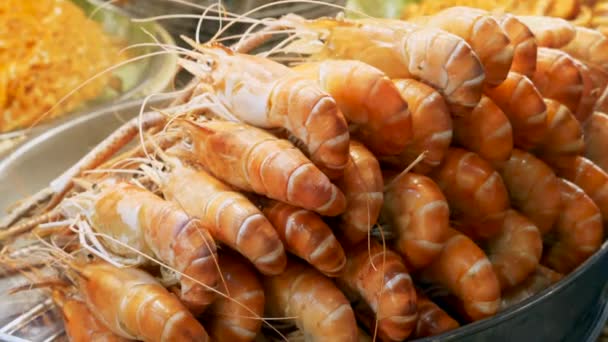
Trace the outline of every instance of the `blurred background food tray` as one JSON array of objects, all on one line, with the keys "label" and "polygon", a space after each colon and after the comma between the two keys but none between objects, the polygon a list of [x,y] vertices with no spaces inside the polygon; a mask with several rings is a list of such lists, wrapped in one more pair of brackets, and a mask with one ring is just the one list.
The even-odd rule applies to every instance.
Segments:
[{"label": "blurred background food tray", "polygon": [[[27,138],[40,133],[49,128],[73,119],[83,113],[95,108],[99,108],[112,102],[143,97],[150,94],[164,91],[172,82],[177,69],[177,56],[170,54],[160,54],[147,58],[143,58],[115,69],[111,73],[121,86],[117,89],[108,85],[99,96],[81,105],[75,110],[52,119],[42,122],[31,129],[22,129],[0,134],[0,159],[7,154]],[[175,44],[174,39],[159,23],[134,23],[126,12],[97,0],[71,0],[83,9],[84,13],[101,24],[104,31],[112,38],[124,42],[125,46],[146,43],[153,43],[154,39],[149,34],[163,44]],[[154,47],[143,47],[131,50],[130,57],[141,56],[159,49]]]}]

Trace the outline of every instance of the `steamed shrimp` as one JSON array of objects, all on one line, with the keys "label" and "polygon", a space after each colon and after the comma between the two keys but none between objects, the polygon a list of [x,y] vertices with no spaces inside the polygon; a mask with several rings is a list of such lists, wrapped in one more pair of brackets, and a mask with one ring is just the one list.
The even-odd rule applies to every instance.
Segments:
[{"label": "steamed shrimp", "polygon": [[210,121],[197,124],[183,120],[177,123],[191,139],[192,143],[179,146],[173,152],[180,156],[197,162],[217,178],[241,190],[253,192],[296,206],[315,211],[323,215],[332,216],[341,214],[346,209],[346,201],[342,192],[312,163],[294,146],[289,141],[280,139],[262,130],[238,123],[219,121]]},{"label": "steamed shrimp", "polygon": [[514,50],[513,55],[513,59],[510,71],[517,72],[528,77],[531,77],[535,70],[537,57],[537,44],[533,33],[523,22],[513,15],[507,13],[495,15],[495,18],[507,35]]},{"label": "steamed shrimp", "polygon": [[575,31],[575,36],[570,43],[561,48],[566,52],[583,61],[600,67],[604,69],[608,69],[608,40],[605,35],[597,30],[589,28],[576,26]]},{"label": "steamed shrimp", "polygon": [[414,172],[425,174],[440,164],[452,140],[452,122],[449,109],[440,93],[423,83],[412,79],[399,79],[394,81],[402,96],[407,102],[411,112],[413,132],[412,140],[401,152],[398,156],[380,157],[381,161],[385,162],[395,167],[403,169],[413,162],[420,154],[426,151],[425,158],[413,168]]},{"label": "steamed shrimp", "polygon": [[547,237],[547,248],[543,257],[543,264],[561,273],[567,274],[583,262],[600,248],[603,241],[604,230],[602,224],[602,216],[597,206],[590,197],[586,195],[584,191],[574,184],[565,180],[561,179],[560,186],[561,199],[563,206],[555,226],[554,233]]},{"label": "steamed shrimp", "polygon": [[404,258],[408,266],[416,270],[423,268],[432,262],[440,253],[448,236],[449,224],[449,210],[447,201],[440,189],[430,178],[412,173],[407,173],[393,182],[389,181],[390,185],[386,191],[386,197],[383,208],[383,217],[391,227],[393,232],[396,236],[395,248]]},{"label": "steamed shrimp", "polygon": [[80,214],[84,214],[94,230],[114,239],[101,238],[113,254],[141,263],[140,253],[157,258],[176,270],[181,284],[180,298],[191,310],[201,311],[215,299],[212,289],[217,286],[219,275],[216,265],[216,249],[215,242],[200,221],[191,217],[178,206],[157,196],[149,191],[127,183],[109,180],[99,184],[93,194],[83,193],[66,201],[62,208],[66,217],[75,217]]},{"label": "steamed shrimp", "polygon": [[[286,27],[295,27],[302,34],[302,39],[285,48],[286,52],[305,52],[315,59],[335,58],[360,60],[378,68],[384,72],[391,78],[414,78],[432,86],[443,95],[453,111],[459,113],[466,113],[472,109],[480,99],[485,75],[483,67],[474,51],[462,38],[444,31],[432,28],[423,28],[410,23],[394,20],[372,19],[361,19],[355,20],[324,18],[313,20],[306,20],[293,14],[279,18],[278,23]],[[322,44],[311,44],[310,39],[311,35],[318,37]]]},{"label": "steamed shrimp", "polygon": [[205,171],[196,169],[174,160],[172,169],[165,173],[158,171],[149,173],[153,175],[160,175],[160,187],[167,200],[173,201],[189,214],[200,219],[213,238],[234,249],[251,261],[258,270],[265,274],[277,274],[283,271],[286,264],[286,254],[279,236],[272,225],[254,204],[249,201],[244,195],[234,190]]},{"label": "steamed shrimp", "polygon": [[561,209],[561,203],[559,193],[559,181],[552,169],[542,161],[531,154],[518,149],[514,149],[510,159],[502,167],[499,171],[508,190],[512,205],[533,222],[533,223],[543,235],[549,232],[557,218]]},{"label": "steamed shrimp", "polygon": [[454,140],[458,145],[462,146],[471,151],[476,153],[495,167],[509,159],[513,148],[513,130],[510,122],[501,109],[488,97],[484,95],[479,103],[472,112],[470,116],[455,118],[454,123]]},{"label": "steamed shrimp", "polygon": [[117,342],[127,342],[129,340],[114,333],[103,323],[94,316],[91,311],[84,302],[69,295],[64,290],[55,289],[52,293],[52,298],[55,305],[59,307],[63,318],[66,334],[71,342],[85,342],[94,341]]},{"label": "steamed shrimp", "polygon": [[500,285],[491,263],[483,252],[471,239],[451,228],[446,244],[438,258],[421,273],[421,281],[436,284],[446,289],[458,298],[466,319],[472,321],[479,320],[493,315],[498,311],[501,297]]},{"label": "steamed shrimp", "polygon": [[[349,250],[345,271],[338,279],[338,284],[352,301],[363,300],[373,311],[377,327],[378,336],[381,340],[392,341],[401,341],[408,337],[416,327],[417,314],[416,295],[414,285],[407,269],[400,257],[377,242],[372,240],[370,247],[365,241]],[[374,326],[369,328],[374,331]]]},{"label": "steamed shrimp", "polygon": [[578,155],[572,164],[558,167],[557,172],[558,176],[565,178],[578,186],[596,203],[602,215],[603,222],[608,222],[608,173],[605,172],[598,166],[590,160]]},{"label": "steamed shrimp", "polygon": [[504,216],[509,206],[509,199],[507,190],[499,174],[493,169],[491,165],[476,154],[459,148],[451,148],[441,166],[432,172],[431,176],[437,183],[447,199],[453,218],[464,223],[472,229],[474,234],[482,238],[488,238],[499,233]]},{"label": "steamed shrimp", "polygon": [[[312,162],[332,178],[338,178],[346,165],[348,158],[348,150],[349,134],[347,124],[334,99],[320,88],[317,82],[306,78],[285,66],[269,59],[257,56],[237,53],[216,43],[211,46],[196,46],[201,55],[196,62],[182,60],[182,66],[211,86],[215,95],[230,114],[226,118],[230,119],[232,115],[244,122],[260,128],[285,128],[304,144]],[[194,103],[198,100],[195,95],[189,102]]]},{"label": "steamed shrimp", "polygon": [[556,100],[565,105],[569,108],[579,121],[584,122],[586,118],[590,115],[600,90],[593,91],[594,86],[587,67],[574,59],[566,53],[560,50],[544,48],[538,48],[538,54],[537,69],[531,79],[538,90],[544,97]]},{"label": "steamed shrimp", "polygon": [[585,156],[592,161],[606,172],[608,172],[608,154],[605,152],[608,151],[608,115],[602,112],[595,111],[587,121],[584,126]]},{"label": "steamed shrimp", "polygon": [[546,106],[541,95],[531,81],[525,76],[514,72],[510,72],[506,80],[498,86],[493,88],[486,88],[485,93],[504,113],[508,118],[512,126],[514,145],[525,150],[533,148],[542,140],[547,128],[546,117]]},{"label": "steamed shrimp", "polygon": [[422,338],[441,334],[459,327],[459,323],[425,295],[422,291],[417,288],[416,290],[418,313],[418,320],[416,325],[416,329],[412,336],[415,338]]},{"label": "steamed shrimp", "polygon": [[503,228],[500,234],[488,241],[485,249],[491,262],[499,282],[502,289],[510,288],[517,285],[526,279],[535,270],[539,263],[541,256],[543,244],[542,238],[538,228],[529,220],[524,216],[513,210],[509,210],[503,222]]},{"label": "steamed shrimp", "polygon": [[604,113],[608,113],[608,86],[606,86],[600,94],[600,95],[596,101],[594,108],[595,111],[598,111]]},{"label": "steamed shrimp", "polygon": [[538,46],[552,48],[560,48],[565,46],[575,38],[575,26],[565,20],[560,18],[540,16],[517,16],[517,18],[527,26],[534,35]]},{"label": "steamed shrimp", "polygon": [[563,275],[548,268],[541,265],[538,265],[534,273],[527,278],[524,282],[513,288],[508,290],[503,294],[501,302],[500,311],[504,310],[536,294],[562,279]]},{"label": "steamed shrimp", "polygon": [[341,341],[358,342],[358,328],[354,313],[347,299],[331,280],[312,268],[298,262],[290,260],[285,272],[279,275],[265,278],[264,282],[266,302],[266,313],[273,317],[292,317],[295,321],[296,326],[302,331],[309,341]]},{"label": "steamed shrimp", "polygon": [[342,247],[334,235],[330,227],[323,222],[322,218],[313,212],[299,208],[277,201],[269,200],[264,205],[263,212],[276,228],[281,239],[289,252],[305,260],[314,267],[323,273],[329,276],[335,276],[342,272],[346,263],[345,253]]},{"label": "steamed shrimp", "polygon": [[383,181],[380,166],[374,155],[361,144],[353,140],[350,145],[350,160],[345,170],[343,178],[337,181],[337,185],[346,196],[347,206],[346,211],[341,215],[338,227],[341,239],[351,244],[356,243],[366,238],[371,227],[376,224],[383,202]]},{"label": "steamed shrimp", "polygon": [[208,341],[209,337],[204,329],[182,303],[151,276],[140,270],[133,268],[117,268],[106,263],[94,262],[76,268],[78,288],[91,312],[112,331],[116,334],[128,339],[148,341]]},{"label": "steamed shrimp", "polygon": [[471,47],[473,51],[477,54],[486,74],[486,83],[491,86],[500,84],[506,77],[511,67],[514,55],[514,49],[509,38],[505,32],[490,13],[480,9],[461,6],[456,6],[445,9],[430,16],[414,17],[407,21],[427,27],[441,29],[456,35],[464,39]]},{"label": "steamed shrimp", "polygon": [[575,156],[583,153],[585,149],[585,142],[583,138],[583,131],[580,123],[567,107],[554,100],[545,99],[547,110],[548,130],[543,140],[534,151],[538,156],[549,161],[551,164],[558,163],[569,163]]},{"label": "steamed shrimp", "polygon": [[264,312],[264,290],[261,282],[254,270],[248,265],[244,259],[230,253],[221,253],[219,260],[219,267],[226,282],[220,286],[220,290],[227,297],[219,297],[209,308],[205,313],[205,325],[212,339],[218,341],[230,341],[239,342],[254,341],[261,328],[262,322],[261,318]]},{"label": "steamed shrimp", "polygon": [[351,126],[351,134],[378,155],[392,155],[400,153],[412,138],[412,122],[408,105],[401,97],[398,90],[392,82],[383,72],[376,68],[359,61],[351,60],[323,60],[325,61],[301,64],[294,68],[297,72],[318,82],[323,90],[329,93],[335,100],[339,108]]}]

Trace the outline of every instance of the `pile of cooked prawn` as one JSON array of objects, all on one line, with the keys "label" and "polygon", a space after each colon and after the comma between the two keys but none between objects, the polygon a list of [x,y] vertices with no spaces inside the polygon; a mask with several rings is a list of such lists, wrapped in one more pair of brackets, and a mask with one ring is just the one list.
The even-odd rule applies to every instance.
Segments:
[{"label": "pile of cooked prawn", "polygon": [[[494,14],[473,8],[457,7],[411,21],[329,18],[309,20],[293,15],[260,22],[267,27],[244,37],[233,49],[220,44],[191,42],[192,50],[168,46],[195,79],[167,106],[144,113],[123,125],[43,190],[18,204],[2,221],[3,265],[23,266],[11,241],[30,239],[62,272],[54,281],[42,280],[63,312],[68,336],[77,341],[101,335],[113,340],[176,341],[252,341],[261,336],[270,340],[355,341],[364,336],[385,341],[400,341],[445,333],[466,323],[488,318],[553,284],[578,267],[602,246],[608,209],[608,121],[608,40],[599,32],[581,28],[557,18]],[[248,53],[278,31],[289,35],[272,49],[257,55]]]}]

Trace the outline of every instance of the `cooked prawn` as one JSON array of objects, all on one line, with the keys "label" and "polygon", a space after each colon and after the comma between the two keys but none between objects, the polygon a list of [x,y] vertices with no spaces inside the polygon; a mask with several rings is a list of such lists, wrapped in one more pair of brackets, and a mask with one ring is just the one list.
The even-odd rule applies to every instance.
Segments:
[{"label": "cooked prawn", "polygon": [[469,116],[454,118],[454,142],[463,147],[471,151],[476,153],[495,167],[509,159],[513,148],[513,130],[510,122],[501,109],[488,97],[484,95],[479,103]]},{"label": "cooked prawn", "polygon": [[[119,182],[111,179],[99,184],[92,194],[85,192],[70,198],[62,204],[63,215],[70,218],[84,215],[94,230],[113,239],[102,238],[108,249],[114,254],[142,264],[140,253],[156,257],[179,272],[178,278],[181,283],[180,299],[192,310],[201,311],[213,301],[215,293],[211,290],[216,287],[219,279],[219,273],[216,267],[216,249],[215,242],[200,221],[191,217],[178,206],[159,197],[145,189],[123,182]],[[80,227],[82,233],[84,228]]]},{"label": "cooked prawn", "polygon": [[537,44],[534,35],[530,29],[520,20],[517,17],[507,13],[493,15],[510,40],[514,50],[513,59],[510,71],[517,72],[530,78],[534,72],[536,67],[537,51]]},{"label": "cooked prawn", "polygon": [[584,122],[593,109],[593,105],[599,94],[599,90],[593,91],[593,83],[590,77],[588,68],[564,52],[559,50],[546,48],[538,48],[537,70],[531,79],[538,90],[544,97],[556,100],[565,105],[573,112],[579,121]]},{"label": "cooked prawn", "polygon": [[602,112],[597,112],[596,110],[584,125],[585,155],[585,157],[591,160],[603,170],[608,172],[608,156],[605,151],[608,151],[608,115]]},{"label": "cooked prawn", "polygon": [[341,240],[353,244],[358,242],[366,238],[371,227],[376,224],[384,200],[383,195],[383,188],[384,186],[380,166],[374,155],[361,144],[351,139],[350,148],[350,160],[345,170],[343,178],[337,181],[337,185],[346,196],[347,208],[345,212],[341,215],[338,227]]},{"label": "cooked prawn", "polygon": [[563,207],[556,223],[554,233],[545,238],[548,246],[543,257],[543,264],[561,273],[567,274],[583,262],[600,248],[603,242],[604,232],[602,224],[602,216],[597,206],[589,196],[580,188],[571,182],[561,179],[560,184],[560,190]]},{"label": "cooked prawn", "polygon": [[85,264],[76,268],[78,288],[91,312],[102,322],[115,333],[123,337],[136,340],[151,341],[208,341],[209,337],[202,326],[178,299],[167,290],[150,275],[136,268],[117,268],[107,263],[96,262]]},{"label": "cooked prawn", "polygon": [[561,48],[566,52],[579,59],[587,63],[596,65],[604,69],[608,69],[608,39],[600,31],[593,29],[584,27],[576,26],[574,39],[569,42],[571,43]]},{"label": "cooked prawn", "polygon": [[506,309],[536,294],[562,279],[563,275],[548,268],[541,265],[538,265],[534,273],[527,278],[524,282],[513,288],[505,292],[502,297],[500,309],[501,311]]},{"label": "cooked prawn", "polygon": [[372,331],[376,329],[380,340],[395,341],[401,341],[408,337],[416,327],[417,314],[416,297],[415,289],[407,268],[399,256],[372,239],[370,246],[365,241],[351,248],[348,253],[347,264],[344,272],[338,279],[338,284],[352,301],[363,300],[374,312],[376,327],[370,327]]},{"label": "cooked prawn", "polygon": [[[284,65],[263,57],[238,53],[218,44],[208,45],[195,45],[201,55],[197,61],[182,60],[182,66],[211,86],[215,95],[230,114],[225,119],[233,116],[242,121],[259,128],[284,128],[303,143],[311,160],[331,178],[339,178],[347,164],[349,135],[348,126],[334,99],[320,88],[317,82],[302,76]],[[196,102],[196,96],[187,101]]]},{"label": "cooked prawn", "polygon": [[396,237],[395,248],[404,258],[408,267],[417,270],[430,264],[440,253],[448,236],[449,224],[449,210],[447,201],[440,189],[430,178],[412,173],[408,173],[393,181],[387,180],[390,185],[386,191],[383,209],[383,218],[387,221]]},{"label": "cooked prawn", "polygon": [[534,152],[543,159],[548,160],[550,164],[560,163],[569,163],[575,156],[583,153],[585,149],[585,141],[583,138],[583,131],[580,123],[567,107],[554,100],[545,99],[547,110],[548,130],[543,140],[537,147]]},{"label": "cooked prawn", "polygon": [[514,72],[510,72],[506,80],[498,86],[493,88],[486,88],[485,93],[504,113],[512,124],[514,145],[520,148],[527,150],[533,148],[543,139],[547,127],[546,118],[546,106],[541,95],[532,82],[525,76]]},{"label": "cooked prawn", "polygon": [[476,154],[459,148],[450,148],[441,166],[432,172],[431,176],[437,183],[444,194],[450,207],[452,217],[456,220],[464,223],[475,231],[472,232],[479,237],[486,238],[499,234],[505,213],[509,206],[509,198],[507,190],[499,174],[493,169],[491,165]]},{"label": "cooked prawn", "polygon": [[537,267],[541,258],[543,243],[539,229],[528,219],[514,210],[509,210],[503,222],[503,229],[499,235],[489,240],[485,247],[489,259],[493,267],[501,287],[503,290],[517,285],[526,279]]},{"label": "cooked prawn", "polygon": [[205,313],[205,325],[212,339],[218,341],[231,341],[240,342],[253,341],[261,328],[262,322],[261,318],[264,312],[264,290],[261,282],[256,273],[244,259],[231,253],[221,253],[218,261],[225,283],[219,286],[225,297],[219,297],[209,308]]},{"label": "cooked prawn", "polygon": [[[454,112],[465,114],[476,105],[480,98],[485,75],[482,65],[472,48],[460,37],[435,28],[424,28],[402,21],[378,19],[363,19],[353,20],[329,18],[310,20],[292,14],[279,18],[278,23],[286,27],[295,27],[302,37],[283,49],[287,52],[301,52],[311,55],[313,59],[339,58],[360,60],[378,68],[384,72],[391,78],[415,78],[432,86],[442,94]],[[311,43],[311,35],[321,40],[322,44]]]},{"label": "cooked prawn", "polygon": [[422,153],[426,151],[425,158],[413,167],[413,171],[424,174],[428,173],[433,168],[440,164],[452,140],[452,122],[449,109],[440,93],[424,83],[411,79],[399,79],[394,81],[402,96],[407,102],[411,112],[413,132],[413,136],[410,142],[401,152],[398,156],[380,157],[380,160],[393,166],[402,169],[409,165]]},{"label": "cooked prawn", "polygon": [[511,67],[514,54],[514,49],[509,38],[505,32],[490,13],[480,9],[470,7],[458,6],[454,6],[428,16],[414,17],[407,20],[411,22],[427,27],[441,29],[456,35],[464,39],[478,56],[486,74],[486,83],[489,85],[497,85],[503,82]]},{"label": "cooked prawn", "polygon": [[560,18],[541,16],[517,16],[517,18],[527,26],[534,35],[538,46],[552,48],[560,48],[565,46],[575,38],[575,26],[565,20]]},{"label": "cooked prawn", "polygon": [[484,253],[471,239],[451,228],[448,240],[440,255],[435,261],[422,271],[421,280],[442,286],[459,299],[466,320],[476,321],[493,315],[498,311],[501,297],[499,282],[490,262]]},{"label": "cooked prawn", "polygon": [[169,161],[165,160],[165,164],[173,164],[167,172],[156,170],[149,172],[149,176],[156,176],[159,180],[160,188],[166,199],[174,202],[190,215],[199,218],[214,239],[223,243],[237,251],[251,261],[258,270],[265,274],[277,274],[282,272],[286,264],[286,254],[279,236],[272,225],[254,204],[249,201],[244,195],[234,190],[202,169],[197,169],[175,160]]},{"label": "cooked prawn", "polygon": [[432,301],[420,290],[416,288],[418,315],[418,319],[415,332],[411,335],[415,338],[420,338],[438,335],[457,328],[461,325],[436,304]]},{"label": "cooked prawn", "polygon": [[578,186],[593,200],[600,210],[604,222],[608,221],[608,173],[605,172],[598,166],[590,160],[579,155],[572,164],[558,167],[557,172],[558,176],[565,178]]},{"label": "cooked prawn", "polygon": [[528,218],[539,230],[543,235],[549,232],[557,218],[561,209],[561,204],[559,192],[559,181],[552,169],[542,161],[531,154],[518,149],[514,149],[510,159],[502,167],[499,171],[508,190],[512,205]]},{"label": "cooked prawn", "polygon": [[268,200],[264,205],[263,212],[276,229],[287,250],[306,261],[321,272],[329,276],[336,276],[343,271],[346,261],[344,250],[332,232],[329,226],[323,222],[322,218],[313,212],[292,206],[278,201]]},{"label": "cooked prawn", "polygon": [[318,82],[323,90],[328,92],[332,96],[351,127],[351,135],[363,143],[377,155],[392,155],[400,153],[412,138],[412,122],[408,104],[403,100],[394,84],[383,72],[376,68],[359,61],[351,60],[324,60],[324,61],[301,64],[294,68],[297,72]]},{"label": "cooked prawn", "polygon": [[354,313],[347,299],[331,280],[327,278],[313,268],[298,262],[290,260],[285,272],[277,276],[265,277],[264,282],[267,314],[273,317],[293,317],[297,326],[310,341],[345,341],[354,342],[358,341],[358,328]]},{"label": "cooked prawn", "polygon": [[210,121],[196,124],[186,120],[176,122],[191,138],[191,144],[181,144],[173,152],[184,158],[190,159],[202,164],[209,172],[219,179],[241,190],[254,192],[296,206],[315,211],[323,215],[334,216],[343,213],[346,207],[346,201],[343,194],[318,168],[287,140],[283,140],[261,130],[244,124],[221,121]]},{"label": "cooked prawn", "polygon": [[66,334],[71,342],[77,342],[102,341],[109,342],[125,342],[129,340],[114,333],[104,324],[93,315],[91,311],[84,302],[72,296],[62,289],[54,289],[52,292],[52,298],[55,305],[59,307],[63,318]]}]

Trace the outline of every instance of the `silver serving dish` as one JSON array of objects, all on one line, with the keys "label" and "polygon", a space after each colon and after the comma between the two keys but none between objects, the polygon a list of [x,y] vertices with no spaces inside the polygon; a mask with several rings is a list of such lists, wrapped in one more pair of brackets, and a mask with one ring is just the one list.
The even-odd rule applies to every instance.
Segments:
[{"label": "silver serving dish", "polygon": [[[595,341],[608,317],[606,306],[608,298],[608,242],[599,251],[569,276],[537,295],[493,317],[423,341]],[[141,104],[138,100],[126,103],[117,104],[105,109],[87,114],[45,132],[24,144],[0,164],[0,208],[4,210],[16,201],[48,185],[50,181],[79,159],[92,147],[125,121],[138,114]],[[0,333],[9,333],[32,340],[40,341],[59,335],[61,328],[59,317],[48,302],[40,304],[42,298],[39,294],[26,296],[23,292],[19,297],[0,295]],[[0,281],[0,293],[9,288],[21,279],[17,277]],[[160,99],[149,104],[157,106],[167,99]],[[30,315],[23,318],[23,311]],[[40,319],[41,314],[47,319]]]},{"label": "silver serving dish", "polygon": [[[172,54],[163,54],[139,60],[125,65],[112,71],[113,77],[119,79],[122,86],[119,91],[108,86],[97,98],[87,102],[74,111],[60,116],[55,119],[44,121],[30,130],[26,129],[4,133],[0,133],[0,158],[23,142],[26,138],[52,127],[57,126],[97,107],[119,100],[132,99],[166,90],[172,81],[177,69],[177,57]],[[143,43],[153,43],[154,41],[146,32],[151,33],[160,43],[174,45],[175,42],[170,34],[158,23],[135,23],[127,13],[116,7],[97,0],[71,0],[85,11],[94,20],[98,21],[109,36],[121,40],[127,45],[131,45]],[[150,47],[143,47],[130,50],[130,57],[140,56],[160,49]]]},{"label": "silver serving dish", "polygon": [[[14,202],[32,194],[48,185],[50,181],[62,173],[68,167],[77,161],[93,147],[123,123],[137,115],[142,104],[140,99],[113,105],[104,109],[81,115],[60,125],[38,133],[0,162],[0,210],[2,216]],[[61,337],[63,329],[61,315],[40,290],[25,291],[10,295],[6,293],[16,287],[27,284],[27,279],[17,274],[4,274],[0,267],[0,341],[7,341],[5,334],[32,341],[53,341]],[[157,106],[168,100],[165,95],[149,102],[149,106]]]}]

